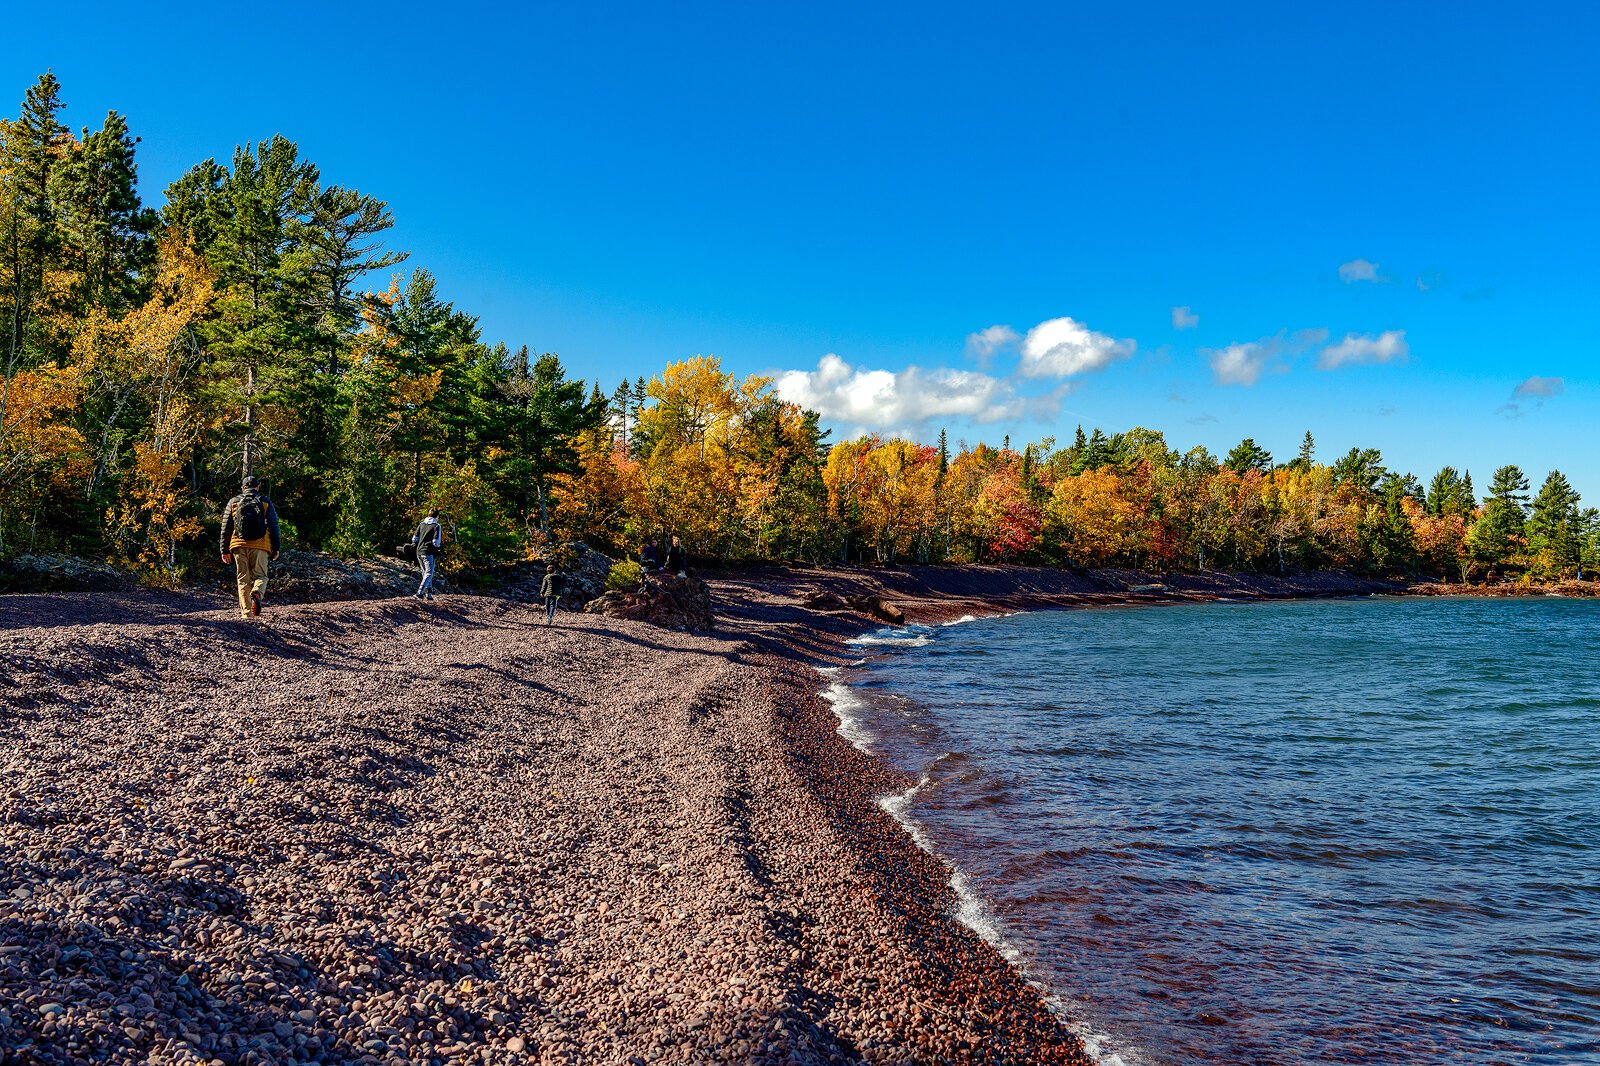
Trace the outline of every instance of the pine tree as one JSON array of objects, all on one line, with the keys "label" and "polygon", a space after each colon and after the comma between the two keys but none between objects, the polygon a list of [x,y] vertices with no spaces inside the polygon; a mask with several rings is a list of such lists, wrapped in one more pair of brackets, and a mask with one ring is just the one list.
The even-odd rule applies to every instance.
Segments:
[{"label": "pine tree", "polygon": [[612,394],[611,401],[611,413],[617,424],[620,445],[626,455],[629,443],[630,419],[633,413],[631,384],[624,379]]},{"label": "pine tree", "polygon": [[1536,556],[1541,571],[1549,576],[1558,576],[1579,564],[1580,528],[1579,495],[1560,471],[1551,471],[1533,502],[1526,525],[1530,551]]},{"label": "pine tree", "polygon": [[1387,473],[1383,465],[1381,453],[1376,449],[1352,449],[1334,464],[1333,473],[1335,484],[1343,486],[1351,486],[1365,492],[1374,492]]},{"label": "pine tree", "polygon": [[1309,471],[1314,462],[1315,448],[1315,441],[1311,431],[1307,430],[1304,435],[1299,451],[1295,460],[1290,464],[1291,468],[1302,472]]},{"label": "pine tree", "polygon": [[1270,472],[1273,464],[1272,455],[1250,438],[1246,438],[1230,451],[1224,463],[1227,468],[1238,474],[1242,475],[1252,470],[1264,473]]},{"label": "pine tree", "polygon": [[1428,514],[1435,517],[1442,517],[1454,515],[1465,517],[1470,515],[1476,506],[1470,483],[1470,476],[1462,478],[1452,466],[1445,466],[1433,477],[1425,497],[1426,501],[1425,509]]},{"label": "pine tree", "polygon": [[1472,528],[1472,544],[1474,556],[1486,565],[1494,566],[1506,563],[1524,545],[1528,481],[1519,468],[1509,464],[1496,471],[1480,517]]},{"label": "pine tree", "polygon": [[[4,262],[0,295],[0,314],[5,322],[4,381],[8,384],[18,371],[60,354],[60,346],[50,344],[48,317],[57,309],[47,297],[44,279],[59,263],[61,240],[49,191],[52,173],[71,137],[60,120],[59,81],[48,71],[26,93],[19,118],[0,124],[0,246]],[[0,398],[0,426],[4,425],[4,401]]]},{"label": "pine tree", "polygon": [[[217,313],[204,332],[211,402],[223,409],[226,438],[237,443],[238,451],[222,458],[225,463],[236,457],[243,473],[256,473],[264,449],[280,443],[303,409],[293,397],[294,385],[310,380],[317,359],[310,265],[313,255],[303,237],[318,193],[318,172],[312,164],[299,159],[297,146],[283,137],[254,146],[244,145],[234,152],[232,169],[219,176],[209,160],[180,180],[174,215],[201,219],[210,241],[199,246],[218,278]],[[293,469],[295,454],[286,448],[279,472]]]},{"label": "pine tree", "polygon": [[131,308],[140,298],[141,275],[153,264],[157,213],[142,206],[137,190],[136,143],[121,115],[111,110],[99,132],[83,131],[83,139],[75,144],[56,162],[49,180],[51,196],[61,230],[64,258],[78,274],[77,302],[81,305],[100,307],[119,314]]},{"label": "pine tree", "polygon": [[587,399],[583,380],[568,380],[558,356],[548,352],[528,366],[525,346],[519,356],[523,366],[504,387],[504,401],[509,409],[517,479],[522,488],[525,521],[530,518],[532,505],[537,505],[539,529],[549,533],[549,492],[551,480],[557,474],[577,474],[579,457],[573,441],[582,432],[600,424],[605,416],[605,402],[596,389]]}]

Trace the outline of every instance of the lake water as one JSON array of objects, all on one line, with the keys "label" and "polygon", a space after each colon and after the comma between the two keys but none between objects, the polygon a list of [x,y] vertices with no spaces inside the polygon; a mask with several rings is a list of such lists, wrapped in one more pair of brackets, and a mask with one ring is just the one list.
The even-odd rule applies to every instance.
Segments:
[{"label": "lake water", "polygon": [[859,645],[865,662],[836,676],[832,694],[846,734],[923,779],[916,790],[884,801],[956,869],[964,915],[1050,989],[1107,1063],[1459,1063],[1600,1064],[1600,601],[1367,599],[1046,612],[876,634]]}]

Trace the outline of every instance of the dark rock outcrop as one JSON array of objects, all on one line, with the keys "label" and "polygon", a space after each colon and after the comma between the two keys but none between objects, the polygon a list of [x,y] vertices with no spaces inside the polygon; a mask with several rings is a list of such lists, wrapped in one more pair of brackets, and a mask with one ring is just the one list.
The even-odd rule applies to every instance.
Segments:
[{"label": "dark rock outcrop", "polygon": [[[606,578],[614,564],[611,558],[584,545],[574,544],[567,547],[566,552],[573,561],[561,569],[564,579],[563,602],[577,605],[586,603],[606,593]],[[541,600],[540,591],[543,577],[548,567],[548,555],[534,560],[511,564],[480,572],[479,583],[490,594],[522,602],[536,602]]]},{"label": "dark rock outcrop", "polygon": [[[267,598],[270,602],[307,603],[388,597],[415,593],[421,573],[416,566],[393,559],[372,557],[348,560],[318,552],[284,550],[270,568]],[[456,591],[441,571],[434,578],[435,593]],[[234,579],[230,568],[222,576],[223,584],[231,591]]]},{"label": "dark rock outcrop", "polygon": [[25,554],[0,562],[0,592],[97,591],[124,590],[134,585],[128,574],[113,567],[70,556],[51,554],[33,555]]}]

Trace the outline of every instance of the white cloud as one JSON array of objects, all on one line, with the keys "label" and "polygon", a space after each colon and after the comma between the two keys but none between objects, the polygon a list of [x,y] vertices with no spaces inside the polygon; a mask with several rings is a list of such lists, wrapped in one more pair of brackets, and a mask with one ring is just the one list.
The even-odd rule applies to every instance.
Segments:
[{"label": "white cloud", "polygon": [[1288,369],[1280,360],[1299,354],[1308,348],[1327,340],[1327,331],[1323,329],[1300,330],[1291,335],[1283,333],[1254,341],[1234,344],[1221,349],[1201,351],[1207,358],[1217,384],[1248,386],[1254,385],[1263,373],[1269,371],[1281,373]]},{"label": "white cloud", "polygon": [[1136,343],[1132,340],[1117,340],[1091,330],[1068,316],[1042,322],[1032,328],[1023,341],[1019,371],[1024,377],[1050,377],[1061,378],[1101,369],[1118,360],[1127,358],[1135,351]]},{"label": "white cloud", "polygon": [[1514,389],[1513,396],[1521,398],[1547,398],[1560,395],[1565,392],[1564,378],[1532,376],[1519,383]]},{"label": "white cloud", "polygon": [[831,352],[823,357],[814,371],[791,370],[777,376],[776,391],[784,399],[819,412],[825,420],[865,430],[883,431],[920,424],[936,418],[967,418],[979,423],[1053,417],[1066,390],[1060,389],[1045,397],[1020,396],[1010,381],[979,372],[945,368],[924,369],[912,365],[901,371],[873,370],[855,367]]},{"label": "white cloud", "polygon": [[1368,364],[1380,364],[1405,360],[1410,353],[1404,330],[1390,330],[1375,336],[1368,335],[1348,334],[1340,341],[1325,348],[1318,357],[1318,368],[1325,370],[1330,370],[1349,365]]},{"label": "white cloud", "polygon": [[1363,258],[1358,258],[1339,265],[1338,276],[1343,283],[1365,282],[1380,282],[1384,280],[1378,273],[1378,264]]},{"label": "white cloud", "polygon": [[966,348],[968,354],[983,362],[1002,350],[1015,346],[1021,339],[1018,333],[1009,325],[993,325],[983,330],[970,334],[967,339]]},{"label": "white cloud", "polygon": [[1198,326],[1200,319],[1189,306],[1171,307],[1171,320],[1173,328],[1179,330],[1192,329]]},{"label": "white cloud", "polygon": [[1209,352],[1209,363],[1218,384],[1249,386],[1255,384],[1263,372],[1282,353],[1282,343],[1274,337],[1262,340],[1235,344]]}]

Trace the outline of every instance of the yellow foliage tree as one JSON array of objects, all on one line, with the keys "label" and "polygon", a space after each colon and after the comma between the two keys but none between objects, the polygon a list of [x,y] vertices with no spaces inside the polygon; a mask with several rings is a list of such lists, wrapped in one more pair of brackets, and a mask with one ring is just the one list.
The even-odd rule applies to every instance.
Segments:
[{"label": "yellow foliage tree", "polygon": [[209,309],[215,297],[213,278],[199,257],[177,236],[171,235],[161,243],[153,291],[148,300],[117,320],[93,309],[73,347],[81,369],[109,399],[89,486],[91,499],[114,458],[106,444],[126,405],[138,402],[149,409],[148,434],[133,444],[134,459],[115,502],[107,510],[109,540],[120,560],[152,584],[171,585],[181,576],[177,558],[177,544],[200,533],[203,526],[193,513],[190,488],[181,475],[183,466],[203,435],[204,417],[185,394],[199,356],[191,328]]},{"label": "yellow foliage tree", "polygon": [[1089,568],[1107,565],[1128,549],[1138,518],[1138,509],[1122,492],[1121,478],[1109,467],[1087,469],[1076,476],[1063,478],[1057,482],[1045,507],[1046,533],[1074,565]]}]

